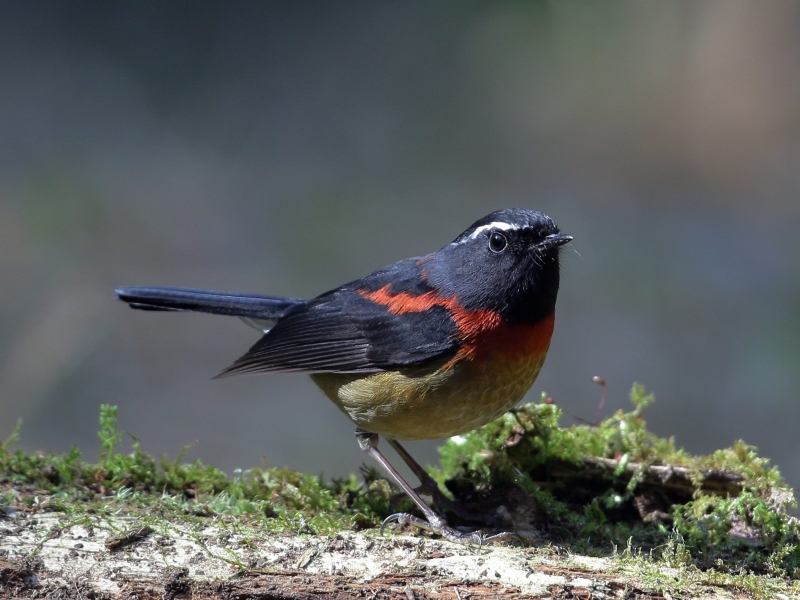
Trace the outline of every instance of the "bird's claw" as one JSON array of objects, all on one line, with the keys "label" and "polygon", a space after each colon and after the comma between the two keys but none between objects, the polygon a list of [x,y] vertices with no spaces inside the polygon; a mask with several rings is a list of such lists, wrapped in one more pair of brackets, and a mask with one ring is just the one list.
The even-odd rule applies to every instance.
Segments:
[{"label": "bird's claw", "polygon": [[485,544],[501,541],[507,541],[513,539],[521,540],[520,535],[510,532],[502,532],[492,535],[487,535],[482,531],[478,530],[470,532],[459,531],[449,526],[444,519],[435,514],[429,521],[407,513],[397,513],[391,515],[384,520],[380,528],[381,536],[387,524],[395,522],[401,525],[408,524],[440,535],[445,539],[452,542],[466,544],[477,544],[479,549]]}]

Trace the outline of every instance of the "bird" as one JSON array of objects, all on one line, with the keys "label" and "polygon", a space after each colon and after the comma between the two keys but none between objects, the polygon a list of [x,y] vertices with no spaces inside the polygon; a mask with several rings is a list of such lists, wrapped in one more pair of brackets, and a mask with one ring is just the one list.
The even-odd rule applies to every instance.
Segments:
[{"label": "bird", "polygon": [[[521,207],[498,210],[478,220],[447,245],[431,253],[401,260],[311,299],[157,286],[119,287],[115,295],[134,309],[162,311],[192,311],[240,317],[263,332],[262,337],[244,354],[214,378],[243,374],[304,371],[355,425],[359,447],[374,459],[413,501],[424,517],[403,513],[391,514],[380,528],[392,522],[416,526],[458,543],[486,543],[510,538],[514,533],[502,532],[494,535],[452,528],[443,516],[426,504],[419,495],[433,495],[439,491],[431,476],[412,458],[399,441],[439,439],[459,435],[484,425],[511,409],[533,385],[543,365],[554,329],[555,309],[560,280],[559,251],[574,238],[561,233],[554,221],[542,212]],[[379,435],[385,437],[423,484],[413,489],[378,449]]]}]

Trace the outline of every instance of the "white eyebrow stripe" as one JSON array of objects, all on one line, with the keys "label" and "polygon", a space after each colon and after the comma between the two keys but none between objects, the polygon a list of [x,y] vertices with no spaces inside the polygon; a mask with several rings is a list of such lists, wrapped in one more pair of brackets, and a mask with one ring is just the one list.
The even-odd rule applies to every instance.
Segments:
[{"label": "white eyebrow stripe", "polygon": [[505,231],[518,229],[517,225],[513,225],[505,222],[501,222],[494,222],[478,227],[469,237],[469,239],[474,239],[478,237],[482,232],[491,229],[499,229]]}]

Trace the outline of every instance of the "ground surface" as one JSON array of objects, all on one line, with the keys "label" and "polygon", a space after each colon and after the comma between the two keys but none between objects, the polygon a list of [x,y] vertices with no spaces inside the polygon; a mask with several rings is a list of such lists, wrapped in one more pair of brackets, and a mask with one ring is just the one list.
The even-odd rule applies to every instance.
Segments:
[{"label": "ground surface", "polygon": [[[562,555],[555,549],[502,546],[477,548],[409,535],[379,535],[374,529],[363,533],[347,532],[326,536],[298,534],[267,534],[259,538],[252,529],[238,527],[235,520],[210,518],[205,522],[162,522],[154,528],[142,528],[140,518],[108,514],[74,517],[47,510],[46,499],[40,499],[40,509],[12,513],[0,522],[0,598],[76,598],[99,599],[134,598],[340,599],[351,598],[526,598],[661,598],[682,597],[745,598],[765,596],[721,582],[716,585],[707,574],[695,573],[693,579],[684,572],[660,566],[660,577],[642,576],[641,566],[614,560]],[[775,586],[773,598],[797,597]]]},{"label": "ground surface", "polygon": [[253,468],[231,476],[207,464],[148,455],[133,438],[130,454],[119,450],[124,433],[116,428],[116,408],[104,405],[100,410],[100,461],[88,464],[77,451],[62,454],[10,451],[16,434],[0,445],[0,598],[260,598],[265,599],[344,598],[665,598],[800,599],[800,522],[787,512],[795,498],[774,467],[743,441],[708,456],[695,457],[647,431],[641,411],[653,399],[638,385],[630,392],[634,409],[592,425],[560,427],[560,411],[548,401],[522,406],[475,432],[449,439],[441,449],[443,469],[431,471],[456,500],[438,499],[452,526],[516,532],[520,544],[483,547],[457,545],[391,525],[383,536],[377,528],[383,519],[397,510],[395,490],[369,468],[362,469],[363,482],[354,476],[330,482],[283,468]]}]

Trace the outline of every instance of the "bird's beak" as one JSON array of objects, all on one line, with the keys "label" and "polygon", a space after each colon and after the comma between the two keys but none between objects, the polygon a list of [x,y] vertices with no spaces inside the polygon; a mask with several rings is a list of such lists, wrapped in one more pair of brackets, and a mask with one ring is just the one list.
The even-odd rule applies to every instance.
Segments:
[{"label": "bird's beak", "polygon": [[571,241],[574,237],[559,233],[557,234],[552,234],[548,236],[534,247],[538,250],[547,250],[561,246]]}]

